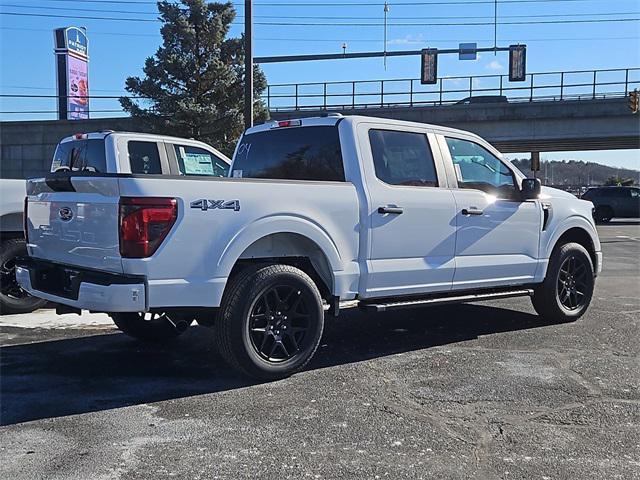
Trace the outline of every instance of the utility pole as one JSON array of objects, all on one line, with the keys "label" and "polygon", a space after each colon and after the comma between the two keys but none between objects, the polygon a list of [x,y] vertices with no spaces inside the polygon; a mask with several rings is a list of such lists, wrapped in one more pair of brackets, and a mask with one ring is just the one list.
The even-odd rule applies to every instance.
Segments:
[{"label": "utility pole", "polygon": [[384,65],[384,69],[386,70],[387,64],[387,60],[386,56],[387,50],[387,17],[390,10],[388,3],[385,0],[384,7],[384,49],[383,47],[384,54],[383,61]]},{"label": "utility pole", "polygon": [[245,19],[245,81],[244,104],[244,116],[245,130],[253,126],[253,62],[252,29],[253,25],[252,6],[252,0],[245,0],[245,7],[244,11]]},{"label": "utility pole", "polygon": [[498,4],[498,0],[495,0],[494,3],[494,56],[498,55],[497,54],[497,24]]}]

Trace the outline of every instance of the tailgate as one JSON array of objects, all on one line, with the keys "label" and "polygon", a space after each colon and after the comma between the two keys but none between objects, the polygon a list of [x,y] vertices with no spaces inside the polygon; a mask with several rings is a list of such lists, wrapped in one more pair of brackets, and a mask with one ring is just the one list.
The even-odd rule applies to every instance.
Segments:
[{"label": "tailgate", "polygon": [[55,262],[74,266],[123,273],[119,247],[119,189],[117,177],[86,176],[49,176],[51,177],[29,180],[27,184],[27,198],[28,202],[26,226],[28,237],[28,250],[30,256]]}]

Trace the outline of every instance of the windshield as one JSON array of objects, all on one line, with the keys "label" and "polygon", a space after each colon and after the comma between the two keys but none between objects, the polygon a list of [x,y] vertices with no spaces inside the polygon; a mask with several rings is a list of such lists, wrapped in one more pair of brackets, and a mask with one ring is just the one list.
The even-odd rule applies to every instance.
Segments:
[{"label": "windshield", "polygon": [[272,129],[245,135],[238,147],[231,174],[231,177],[305,180],[322,181],[345,181],[338,130],[336,126],[311,126],[307,127]]},{"label": "windshield", "polygon": [[57,146],[51,168],[51,172],[64,170],[79,171],[88,171],[102,173],[106,173],[106,167],[105,144],[104,139],[81,139],[62,142]]}]

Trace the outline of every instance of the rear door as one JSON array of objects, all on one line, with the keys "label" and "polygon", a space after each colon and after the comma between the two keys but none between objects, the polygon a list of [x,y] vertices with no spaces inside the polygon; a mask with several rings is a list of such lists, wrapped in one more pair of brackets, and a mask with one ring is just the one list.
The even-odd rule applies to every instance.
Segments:
[{"label": "rear door", "polygon": [[445,174],[433,134],[421,128],[394,127],[387,124],[361,123],[358,128],[363,174],[368,195],[367,229],[369,249],[366,264],[367,272],[360,277],[363,283],[360,288],[363,297],[398,296],[450,290],[455,268],[455,203],[452,193],[447,187]]},{"label": "rear door", "polygon": [[452,136],[439,136],[439,142],[447,163],[453,167],[453,175],[458,187],[453,189],[456,206],[455,218],[456,236],[455,248],[456,268],[452,289],[457,290],[528,283],[533,280],[538,262],[538,251],[542,220],[542,210],[539,200],[520,201],[519,186],[514,171],[486,146],[481,144],[473,137]]},{"label": "rear door", "polygon": [[189,176],[205,176],[224,177],[228,176],[230,165],[230,161],[221,155],[217,155],[210,151],[200,147],[186,143],[172,142],[166,141],[165,145],[170,164],[171,169],[174,174]]},{"label": "rear door", "polygon": [[26,222],[28,250],[30,256],[59,263],[120,273],[122,266],[119,250],[119,196],[118,177],[86,176],[72,176],[58,174],[51,177],[29,180],[27,184],[28,205]]}]

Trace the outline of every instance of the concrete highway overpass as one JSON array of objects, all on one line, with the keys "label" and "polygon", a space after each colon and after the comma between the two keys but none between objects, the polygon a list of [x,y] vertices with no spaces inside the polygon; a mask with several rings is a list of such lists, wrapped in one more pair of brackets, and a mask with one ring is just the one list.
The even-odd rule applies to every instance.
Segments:
[{"label": "concrete highway overpass", "polygon": [[329,111],[337,111],[346,115],[364,115],[448,126],[474,132],[486,139],[504,153],[529,152],[622,149],[640,149],[640,115],[630,112],[627,96],[603,99],[496,103],[434,106],[428,105],[371,107],[332,109],[305,109],[271,112],[272,119],[286,119],[325,114]]}]

